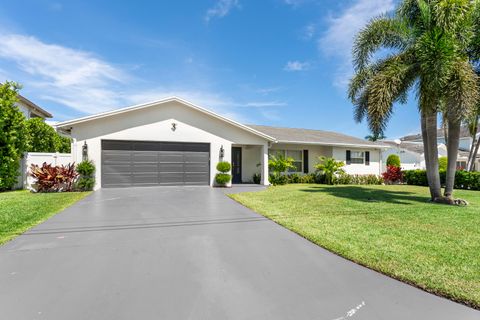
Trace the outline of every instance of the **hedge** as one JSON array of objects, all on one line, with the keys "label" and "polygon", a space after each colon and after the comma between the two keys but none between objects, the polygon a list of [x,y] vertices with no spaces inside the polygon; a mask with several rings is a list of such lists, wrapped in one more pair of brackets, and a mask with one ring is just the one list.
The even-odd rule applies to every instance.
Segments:
[{"label": "hedge", "polygon": [[[457,170],[455,178],[455,183],[454,188],[459,189],[480,190],[480,172],[470,172],[462,170]],[[428,186],[428,182],[426,172],[426,170],[405,170],[404,173],[404,182],[410,185]],[[440,173],[440,179],[443,186],[446,180],[446,172],[442,170]]]}]

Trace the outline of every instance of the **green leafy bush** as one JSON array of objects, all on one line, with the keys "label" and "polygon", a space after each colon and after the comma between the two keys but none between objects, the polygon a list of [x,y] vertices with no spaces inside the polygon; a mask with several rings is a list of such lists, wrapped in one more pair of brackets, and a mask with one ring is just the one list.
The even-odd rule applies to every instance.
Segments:
[{"label": "green leafy bush", "polygon": [[381,176],[373,175],[374,174],[366,175],[361,175],[357,174],[353,175],[344,173],[338,175],[333,178],[333,183],[335,184],[346,185],[381,185],[384,181],[382,177]]},{"label": "green leafy bush", "polygon": [[76,170],[80,175],[85,176],[93,176],[93,175],[95,172],[95,166],[92,160],[84,160],[77,165]]},{"label": "green leafy bush", "polygon": [[261,174],[257,173],[255,173],[252,178],[253,182],[256,184],[260,184],[261,182]]},{"label": "green leafy bush", "polygon": [[8,81],[0,85],[0,191],[11,190],[17,182],[17,178],[19,174],[20,159],[27,146],[26,141],[26,136],[25,119],[23,114],[15,104],[18,100],[17,96],[20,86],[16,83]]},{"label": "green leafy bush", "polygon": [[56,152],[69,153],[70,151],[71,139],[67,137],[62,136],[57,133],[54,128],[49,125],[41,118],[33,118],[26,120],[27,136],[28,152]]},{"label": "green leafy bush", "polygon": [[448,158],[444,156],[443,157],[439,157],[438,161],[439,165],[439,170],[443,171],[442,170],[446,171],[447,170],[448,162]]},{"label": "green leafy bush", "polygon": [[231,169],[231,165],[230,163],[225,161],[220,161],[222,162],[218,162],[216,168],[219,172],[224,173],[226,173],[230,171]]},{"label": "green leafy bush", "polygon": [[274,186],[280,185],[284,185],[288,183],[288,178],[286,175],[276,174],[270,174],[269,177],[269,182]]},{"label": "green leafy bush", "polygon": [[222,185],[226,185],[231,180],[231,176],[230,174],[222,173],[217,173],[215,176],[215,180],[217,184]]},{"label": "green leafy bush", "polygon": [[94,164],[93,161],[89,160],[85,160],[81,162],[76,166],[76,170],[80,175],[80,177],[76,183],[76,189],[82,191],[92,191],[95,185],[95,179],[94,175],[95,173],[95,169],[96,169]]},{"label": "green leafy bush", "polygon": [[344,170],[342,168],[345,164],[345,163],[341,161],[337,161],[333,158],[331,158],[322,156],[320,157],[319,158],[319,163],[315,166],[317,170],[321,173],[325,175],[325,183],[328,184],[334,184],[334,179],[335,175],[344,173]]},{"label": "green leafy bush", "polygon": [[394,154],[390,154],[387,158],[386,163],[387,167],[388,166],[400,167],[401,166],[400,157],[398,155]]},{"label": "green leafy bush", "polygon": [[[480,172],[470,172],[462,170],[457,170],[455,177],[455,183],[454,187],[458,189],[480,190]],[[404,172],[404,182],[410,185],[428,186],[427,174],[425,170],[408,170]],[[446,174],[446,170],[440,170],[440,179],[442,184],[445,184]]]},{"label": "green leafy bush", "polygon": [[95,178],[91,177],[80,177],[76,183],[76,189],[82,191],[92,191],[95,185]]}]

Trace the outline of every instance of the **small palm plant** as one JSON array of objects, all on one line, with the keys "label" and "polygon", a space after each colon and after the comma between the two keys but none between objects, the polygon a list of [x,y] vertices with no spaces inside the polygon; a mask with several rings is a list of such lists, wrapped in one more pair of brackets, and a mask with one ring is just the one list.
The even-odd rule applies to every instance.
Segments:
[{"label": "small palm plant", "polygon": [[280,153],[276,155],[271,155],[268,163],[269,167],[272,171],[270,178],[270,182],[274,185],[281,184],[285,184],[287,179],[282,179],[282,174],[285,174],[290,169],[296,168],[294,164],[293,165],[294,159],[290,157],[286,157]]},{"label": "small palm plant", "polygon": [[345,172],[342,168],[345,164],[344,162],[338,161],[332,158],[322,156],[318,158],[320,162],[315,166],[317,170],[325,175],[325,183],[331,185],[333,184],[333,179],[334,175],[339,174],[345,173]]}]

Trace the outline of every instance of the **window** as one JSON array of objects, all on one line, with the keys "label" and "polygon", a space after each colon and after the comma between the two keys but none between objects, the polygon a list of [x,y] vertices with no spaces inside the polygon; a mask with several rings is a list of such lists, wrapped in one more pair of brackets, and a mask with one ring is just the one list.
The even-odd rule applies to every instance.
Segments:
[{"label": "window", "polygon": [[458,170],[462,170],[466,169],[467,165],[466,161],[457,161],[456,165],[457,169]]},{"label": "window", "polygon": [[363,164],[364,162],[364,152],[356,151],[351,151],[351,163],[354,164]]},{"label": "window", "polygon": [[269,150],[269,155],[278,156],[278,155],[283,156],[287,158],[289,157],[293,159],[294,159],[293,164],[295,167],[288,170],[290,172],[296,172],[300,173],[303,172],[303,151],[301,150]]},{"label": "window", "polygon": [[286,155],[287,159],[289,157],[294,159],[293,165],[296,167],[294,168],[289,169],[289,172],[303,172],[302,168],[303,164],[303,152],[300,150],[286,150]]}]

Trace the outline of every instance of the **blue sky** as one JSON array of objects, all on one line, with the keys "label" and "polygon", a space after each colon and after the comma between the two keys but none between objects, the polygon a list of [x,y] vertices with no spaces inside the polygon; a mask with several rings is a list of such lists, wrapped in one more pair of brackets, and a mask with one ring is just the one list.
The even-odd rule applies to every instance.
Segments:
[{"label": "blue sky", "polygon": [[[56,120],[64,120],[83,115],[155,100],[167,96],[176,95],[244,123],[249,123],[331,130],[362,137],[369,133],[366,125],[354,123],[352,112],[352,106],[346,97],[347,84],[352,72],[350,53],[353,36],[371,17],[393,9],[395,0],[352,0],[348,1],[320,0],[206,0],[184,1],[126,1],[84,0],[80,1],[19,0],[2,2],[0,12],[0,80],[14,80],[23,84],[22,94],[53,113]],[[419,123],[415,100],[399,106],[385,134],[392,138],[419,131]]]}]

